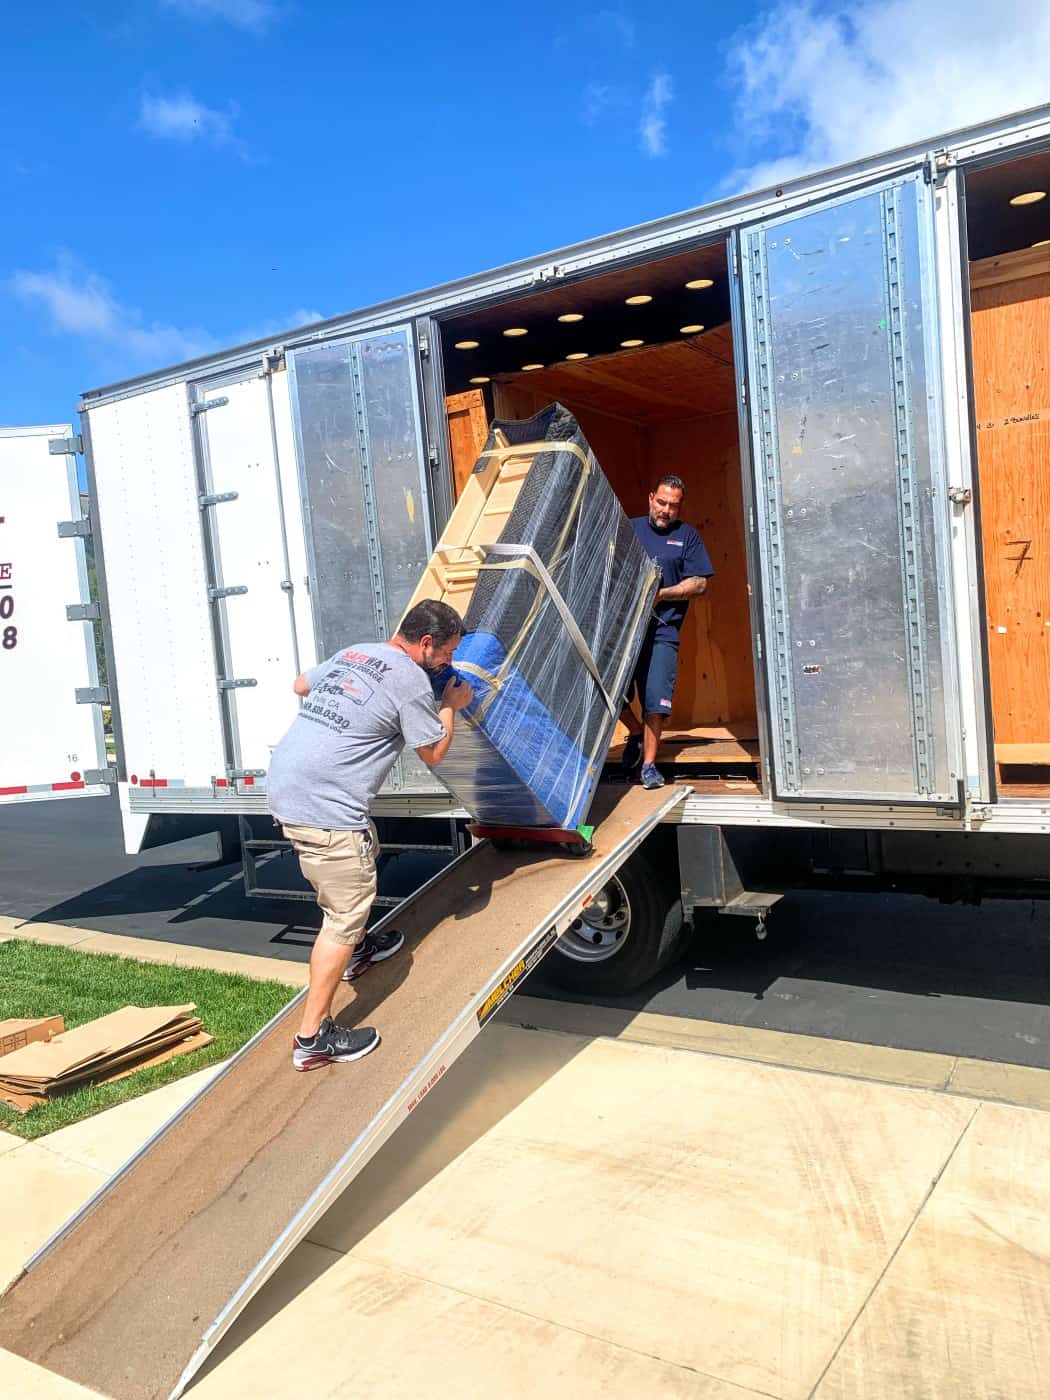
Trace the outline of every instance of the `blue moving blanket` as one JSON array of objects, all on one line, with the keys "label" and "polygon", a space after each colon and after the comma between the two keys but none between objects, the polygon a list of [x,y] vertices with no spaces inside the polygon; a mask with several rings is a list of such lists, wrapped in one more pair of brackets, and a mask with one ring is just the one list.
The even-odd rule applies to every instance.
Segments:
[{"label": "blue moving blanket", "polygon": [[[505,824],[539,825],[573,828],[580,819],[584,800],[590,796],[589,765],[581,750],[567,737],[512,664],[495,694],[488,678],[498,676],[507,656],[499,639],[490,633],[477,632],[465,635],[454,656],[453,666],[474,688],[474,698],[458,722],[450,754],[440,772],[478,821]],[[439,695],[451,672],[435,677],[435,690]]]}]

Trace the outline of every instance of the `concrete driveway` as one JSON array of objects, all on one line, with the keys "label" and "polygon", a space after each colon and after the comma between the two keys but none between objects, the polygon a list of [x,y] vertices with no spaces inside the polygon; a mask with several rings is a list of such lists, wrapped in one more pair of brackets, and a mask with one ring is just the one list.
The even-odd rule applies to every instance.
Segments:
[{"label": "concrete driveway", "polygon": [[[673,1397],[677,1399],[972,1400],[977,1397],[1043,1400],[1050,1354],[1050,1113],[952,1091],[881,1082],[878,1061],[838,1073],[826,1041],[820,1070],[786,1067],[770,1034],[768,1060],[735,1058],[611,1036],[523,1029],[503,1019],[475,1043],[246,1310],[189,1393],[204,1400],[240,1395],[397,1397]],[[191,1091],[185,1081],[34,1143],[0,1145],[0,1269],[6,1275]],[[0,1389],[9,1394],[62,1397],[88,1393],[3,1353]],[[894,1076],[930,1083],[929,1056],[895,1061]],[[503,1016],[530,1016],[528,1000],[515,998]]]}]

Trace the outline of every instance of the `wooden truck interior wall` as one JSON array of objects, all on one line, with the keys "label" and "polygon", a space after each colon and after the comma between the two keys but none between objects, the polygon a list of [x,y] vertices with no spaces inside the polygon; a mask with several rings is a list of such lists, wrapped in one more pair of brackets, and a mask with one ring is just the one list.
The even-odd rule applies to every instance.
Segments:
[{"label": "wooden truck interior wall", "polygon": [[[1012,196],[1032,191],[1050,191],[1050,157],[1043,156],[1036,170],[1029,159],[983,171],[967,179],[968,230],[971,250],[1005,249],[970,263],[972,361],[994,749],[999,794],[1006,797],[1038,797],[1050,794],[1050,242],[1050,197],[1011,207]],[[1010,232],[1010,217],[1015,212],[1027,222],[1019,233]],[[1000,222],[995,244],[989,241],[992,216]]]},{"label": "wooden truck interior wall", "polygon": [[[479,388],[450,395],[446,403],[457,497],[462,493],[493,417],[525,419],[557,399],[574,413],[629,516],[645,514],[650,485],[662,473],[677,473],[687,483],[683,516],[701,531],[716,571],[706,596],[692,603],[684,627],[674,708],[660,752],[660,761],[683,771],[698,769],[722,790],[755,790],[758,756],[755,685],[747,585],[741,470],[731,331],[728,323],[685,339],[494,378],[487,395]],[[618,730],[613,756],[624,734]]]}]

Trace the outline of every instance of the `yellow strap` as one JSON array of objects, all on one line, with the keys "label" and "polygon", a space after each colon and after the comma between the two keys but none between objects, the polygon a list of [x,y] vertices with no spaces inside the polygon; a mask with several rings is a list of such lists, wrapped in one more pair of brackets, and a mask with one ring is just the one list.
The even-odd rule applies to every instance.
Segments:
[{"label": "yellow strap", "polygon": [[529,442],[515,447],[503,447],[484,451],[478,456],[477,462],[490,457],[501,461],[521,456],[536,455],[542,452],[562,451],[571,453],[579,459],[587,472],[591,467],[591,456],[583,451],[577,443],[566,441]]},{"label": "yellow strap", "polygon": [[453,664],[455,670],[464,672],[486,682],[494,690],[500,689],[502,684],[501,679],[474,663],[463,661],[458,661]]}]

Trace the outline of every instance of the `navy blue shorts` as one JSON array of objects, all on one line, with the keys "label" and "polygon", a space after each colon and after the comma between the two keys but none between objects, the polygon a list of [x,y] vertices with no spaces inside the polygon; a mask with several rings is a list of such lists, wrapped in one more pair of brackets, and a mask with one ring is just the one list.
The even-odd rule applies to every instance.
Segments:
[{"label": "navy blue shorts", "polygon": [[669,715],[671,711],[678,663],[678,647],[671,642],[645,639],[628,695],[628,701],[638,697],[641,701],[644,715],[654,714]]}]

